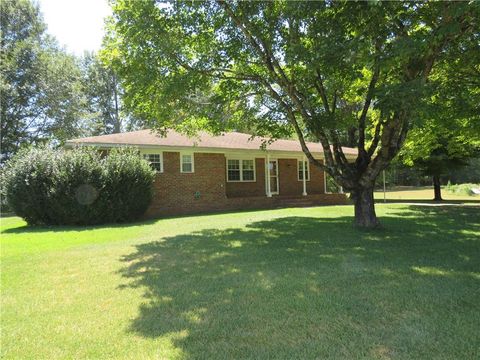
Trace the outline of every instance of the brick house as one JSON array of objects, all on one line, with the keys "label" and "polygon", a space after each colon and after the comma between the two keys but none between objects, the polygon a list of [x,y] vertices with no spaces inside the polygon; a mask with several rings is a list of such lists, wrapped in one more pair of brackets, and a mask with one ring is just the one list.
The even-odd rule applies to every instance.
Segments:
[{"label": "brick house", "polygon": [[[298,141],[290,140],[278,140],[270,144],[265,143],[264,139],[239,132],[230,132],[219,136],[203,133],[191,138],[171,130],[163,137],[149,130],[140,130],[131,132],[74,139],[67,142],[67,147],[79,145],[91,145],[103,150],[119,146],[133,146],[138,148],[140,152],[157,172],[154,199],[146,215],[150,217],[165,215],[195,213],[210,211],[320,205],[346,203],[346,197],[341,190],[329,193],[326,174],[317,167],[309,164],[302,151]],[[308,143],[309,148],[315,158],[323,160],[323,150],[319,143]],[[355,149],[344,148],[345,155],[354,159],[357,153]]]}]

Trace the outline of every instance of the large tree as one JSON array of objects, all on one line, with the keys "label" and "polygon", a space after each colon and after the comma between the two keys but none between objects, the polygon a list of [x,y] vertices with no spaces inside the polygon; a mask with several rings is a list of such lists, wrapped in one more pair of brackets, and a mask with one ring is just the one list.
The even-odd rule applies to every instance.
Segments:
[{"label": "large tree", "polygon": [[67,138],[77,134],[78,126],[77,122],[83,108],[83,101],[80,69],[76,60],[73,56],[66,54],[46,32],[46,27],[40,14],[38,6],[27,0],[6,0],[1,2],[1,59],[0,64],[1,78],[0,82],[1,104],[1,145],[2,161],[11,156],[20,146],[47,140],[52,138],[59,139]]},{"label": "large tree", "polygon": [[123,95],[123,90],[119,83],[115,71],[104,63],[96,54],[86,52],[82,59],[83,85],[83,89],[86,99],[86,107],[84,116],[88,131],[91,135],[95,135],[117,133],[127,130],[128,131],[141,127],[142,121],[134,116],[124,108],[122,99]]},{"label": "large tree", "polygon": [[423,125],[412,130],[409,135],[405,145],[401,152],[401,158],[406,165],[415,167],[426,175],[431,176],[434,192],[434,201],[442,201],[441,188],[441,177],[449,174],[453,171],[458,170],[468,164],[470,159],[476,156],[480,153],[480,132],[473,132],[467,121],[460,121],[447,124],[440,124],[436,121],[432,120]]},{"label": "large tree", "polygon": [[[439,61],[454,61],[463,50],[460,45],[467,38],[479,39],[479,4],[472,2],[290,2],[286,1],[262,2],[220,1],[163,3],[156,1],[115,0],[112,4],[114,11],[104,53],[116,67],[125,87],[126,104],[161,130],[168,127],[187,129],[203,128],[215,132],[235,128],[245,123],[259,135],[267,135],[273,139],[295,131],[304,152],[311,163],[324,169],[347,191],[352,193],[355,204],[355,224],[364,227],[378,226],[373,199],[373,186],[378,175],[398,153],[412,124],[418,119],[418,108],[429,93],[429,76]],[[313,158],[304,140],[306,136],[319,140],[324,149],[325,163]],[[355,162],[348,161],[340,146],[347,137],[359,149]]]},{"label": "large tree", "polygon": [[456,55],[456,61],[439,60],[430,77],[431,88],[430,95],[419,110],[422,114],[421,118],[409,132],[405,145],[401,151],[401,158],[406,165],[413,166],[432,177],[434,190],[434,200],[438,201],[442,200],[441,191],[441,177],[466,166],[471,158],[477,156],[480,152],[480,39],[476,37],[463,38],[460,44],[460,50]]}]

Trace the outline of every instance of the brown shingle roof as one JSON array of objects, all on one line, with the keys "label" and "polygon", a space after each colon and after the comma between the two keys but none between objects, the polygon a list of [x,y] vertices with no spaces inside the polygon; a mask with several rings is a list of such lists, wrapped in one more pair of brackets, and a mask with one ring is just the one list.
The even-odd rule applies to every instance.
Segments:
[{"label": "brown shingle roof", "polygon": [[[173,130],[169,130],[165,138],[150,130],[140,130],[131,132],[113,134],[81,138],[67,141],[67,145],[81,144],[104,145],[110,146],[116,145],[151,146],[174,147],[189,147],[208,148],[237,150],[259,150],[265,138],[257,137],[252,138],[252,135],[236,132],[228,132],[221,135],[217,136],[204,132],[199,132],[197,136],[191,137],[181,134]],[[281,139],[267,145],[267,150],[293,152],[302,152],[299,142],[295,140],[285,140]],[[324,148],[318,143],[308,142],[307,144],[311,152],[318,153],[322,153]],[[358,150],[344,147],[343,149],[345,154],[349,154],[356,155]]]}]

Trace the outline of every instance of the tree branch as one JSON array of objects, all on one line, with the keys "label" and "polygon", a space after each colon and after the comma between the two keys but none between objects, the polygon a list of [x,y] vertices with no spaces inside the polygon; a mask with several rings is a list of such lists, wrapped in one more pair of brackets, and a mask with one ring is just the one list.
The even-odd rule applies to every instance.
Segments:
[{"label": "tree branch", "polygon": [[371,104],[376,84],[379,78],[380,72],[380,68],[378,62],[378,57],[375,62],[374,69],[368,88],[365,99],[364,104],[362,111],[358,120],[358,130],[359,134],[358,147],[359,152],[365,152],[365,139],[366,117]]},{"label": "tree branch", "polygon": [[[218,3],[227,13],[232,20],[245,36],[248,41],[257,52],[263,60],[271,76],[297,107],[302,116],[307,123],[313,121],[312,116],[312,111],[308,112],[301,100],[300,102],[299,96],[304,98],[286,76],[278,61],[274,56],[265,42],[260,38],[253,35],[247,28],[247,22],[239,18],[225,1],[218,1]],[[303,139],[303,134],[294,116],[294,111],[290,108],[290,114],[287,112],[288,117],[290,118],[301,143],[302,148],[309,159],[316,165],[322,167],[320,163],[314,160]],[[331,153],[330,146],[327,136],[320,130],[317,135],[324,149],[324,154],[327,164],[333,172],[335,162]],[[264,83],[272,94],[272,90],[277,96],[273,96],[278,100],[281,99],[281,103],[284,108],[286,104],[281,97],[271,86],[268,81],[264,81]]]},{"label": "tree branch", "polygon": [[321,75],[318,69],[316,71],[317,81],[314,82],[314,85],[318,92],[322,100],[324,107],[325,110],[327,114],[330,114],[330,110],[327,97],[326,92]]},{"label": "tree branch", "polygon": [[375,127],[374,135],[371,143],[367,151],[367,157],[370,158],[372,157],[374,153],[378,146],[378,144],[380,140],[380,131],[383,124],[382,121],[379,120]]}]

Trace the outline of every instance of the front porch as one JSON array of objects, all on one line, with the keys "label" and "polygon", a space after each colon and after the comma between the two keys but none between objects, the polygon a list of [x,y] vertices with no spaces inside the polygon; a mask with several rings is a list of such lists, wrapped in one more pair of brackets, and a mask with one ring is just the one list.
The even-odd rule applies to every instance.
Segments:
[{"label": "front porch", "polygon": [[[271,198],[282,196],[302,196],[326,194],[326,180],[324,171],[317,167],[310,164],[304,156],[278,157],[268,155],[263,158],[247,159],[227,158],[226,194],[227,198],[234,198],[264,196]],[[241,165],[241,161],[245,162],[249,161],[251,166],[255,168],[254,174],[249,173],[250,177],[247,181],[238,174],[243,169]]]}]

